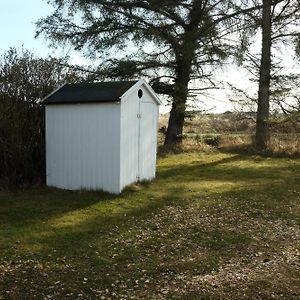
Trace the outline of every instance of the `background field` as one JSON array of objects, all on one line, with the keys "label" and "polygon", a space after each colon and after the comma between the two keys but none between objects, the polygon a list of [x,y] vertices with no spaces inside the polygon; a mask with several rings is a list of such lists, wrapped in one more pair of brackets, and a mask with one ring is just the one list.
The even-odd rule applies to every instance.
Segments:
[{"label": "background field", "polygon": [[38,188],[20,191],[0,191],[0,299],[245,299],[300,299],[300,160],[288,158],[267,158],[237,154],[223,153],[216,150],[206,153],[189,153],[162,155],[158,161],[157,179],[153,182],[130,186],[120,197],[97,192],[71,192],[45,188]]},{"label": "background field", "polygon": [[[255,113],[228,112],[221,114],[205,114],[198,112],[189,112],[190,117],[186,118],[183,134],[184,140],[182,150],[186,151],[203,150],[207,150],[211,148],[206,145],[225,150],[245,151],[249,153],[256,153],[252,146],[255,133]],[[265,154],[275,156],[295,156],[300,157],[300,122],[292,122],[284,119],[284,116],[277,117],[277,121],[270,125],[270,133],[271,133],[268,150],[260,154]],[[168,113],[160,116],[160,135],[159,142],[163,145],[164,137],[164,132],[167,126],[168,118]],[[281,118],[282,122],[278,122]]]}]

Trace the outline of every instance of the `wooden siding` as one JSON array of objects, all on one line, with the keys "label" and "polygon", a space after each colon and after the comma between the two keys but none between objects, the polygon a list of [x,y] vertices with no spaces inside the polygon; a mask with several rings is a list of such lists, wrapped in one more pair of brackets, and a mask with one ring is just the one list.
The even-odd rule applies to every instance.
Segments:
[{"label": "wooden siding", "polygon": [[47,159],[46,164],[47,168],[47,185],[71,190],[82,189],[94,190],[101,189],[113,193],[120,193],[120,104],[102,104],[53,105],[46,107],[46,149]]}]

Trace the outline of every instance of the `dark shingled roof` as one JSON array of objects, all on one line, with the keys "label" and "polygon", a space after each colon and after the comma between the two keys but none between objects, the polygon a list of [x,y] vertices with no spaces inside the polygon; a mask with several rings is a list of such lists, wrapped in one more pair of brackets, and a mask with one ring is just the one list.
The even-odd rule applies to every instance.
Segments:
[{"label": "dark shingled roof", "polygon": [[60,104],[79,103],[102,102],[115,102],[120,101],[120,97],[138,81],[113,81],[111,82],[85,83],[71,84],[66,84],[56,91],[48,96],[44,99],[43,104]]}]

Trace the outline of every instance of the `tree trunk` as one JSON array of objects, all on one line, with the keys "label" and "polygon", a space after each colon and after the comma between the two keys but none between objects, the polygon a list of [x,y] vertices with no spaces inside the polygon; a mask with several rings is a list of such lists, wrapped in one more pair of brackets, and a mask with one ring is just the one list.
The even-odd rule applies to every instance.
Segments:
[{"label": "tree trunk", "polygon": [[177,144],[182,142],[182,135],[185,115],[187,98],[188,98],[188,85],[190,80],[193,62],[195,59],[195,53],[198,46],[197,38],[199,34],[198,26],[202,20],[202,1],[198,0],[194,0],[192,3],[192,8],[189,13],[189,24],[185,27],[185,31],[183,35],[183,41],[177,50],[176,61],[176,76],[172,107],[170,114],[168,126],[165,141],[165,145]]},{"label": "tree trunk", "polygon": [[180,100],[182,101],[178,102],[173,101],[172,108],[170,112],[170,114],[167,131],[164,144],[167,145],[178,144],[182,142],[182,134],[184,122],[185,111],[185,107],[186,99],[182,99]]},{"label": "tree trunk", "polygon": [[178,144],[182,142],[182,134],[184,122],[186,106],[186,103],[188,95],[188,84],[190,80],[191,62],[182,63],[182,67],[178,68],[177,78],[175,81],[175,86],[173,94],[173,101],[169,119],[167,131],[164,144],[167,145]]},{"label": "tree trunk", "polygon": [[263,0],[262,32],[262,44],[261,61],[259,83],[258,99],[257,116],[255,143],[257,148],[262,150],[266,149],[269,138],[269,129],[268,120],[269,116],[270,96],[270,90],[271,56],[271,10],[272,0]]}]

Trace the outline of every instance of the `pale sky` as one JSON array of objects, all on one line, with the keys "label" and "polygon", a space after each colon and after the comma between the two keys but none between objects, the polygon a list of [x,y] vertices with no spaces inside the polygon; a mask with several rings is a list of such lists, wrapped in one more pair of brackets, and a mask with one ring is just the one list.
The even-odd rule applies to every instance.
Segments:
[{"label": "pale sky", "polygon": [[39,56],[46,56],[50,53],[45,42],[40,39],[38,40],[34,39],[35,31],[35,26],[34,24],[39,18],[44,17],[51,11],[51,7],[46,1],[38,0],[0,0],[0,52],[2,53],[12,47],[22,48],[22,46],[27,49],[31,50]]},{"label": "pale sky", "polygon": [[[45,17],[50,14],[52,10],[52,6],[48,4],[46,0],[0,0],[0,55],[2,54],[11,47],[21,48],[22,46],[26,49],[30,50],[38,56],[45,57],[49,55],[54,56],[60,56],[69,55],[71,58],[71,63],[81,64],[85,61],[81,54],[75,52],[70,48],[66,49],[58,48],[58,50],[49,49],[48,43],[44,38],[40,37],[37,39],[34,38],[36,28],[34,23],[39,19]],[[223,91],[217,91],[213,93],[213,99],[200,97],[199,100],[204,100],[204,108],[207,109],[213,108],[213,112],[222,112],[233,109],[232,104],[227,101],[228,95]],[[230,81],[239,82],[243,85],[247,85],[247,79],[242,71],[238,71],[234,69],[229,69],[225,74],[220,71],[220,79],[230,79]],[[161,112],[167,112],[170,108],[162,106],[161,108]]]}]

